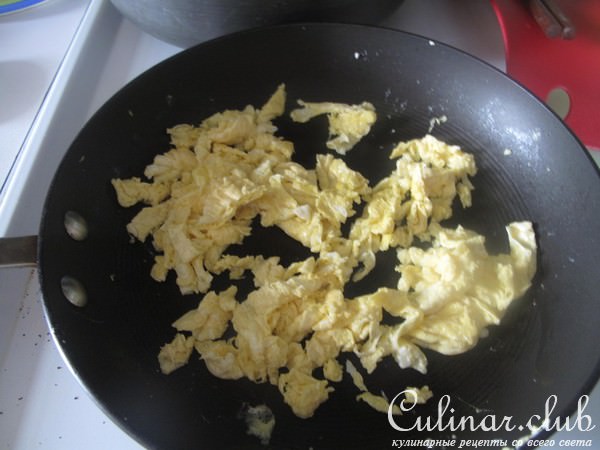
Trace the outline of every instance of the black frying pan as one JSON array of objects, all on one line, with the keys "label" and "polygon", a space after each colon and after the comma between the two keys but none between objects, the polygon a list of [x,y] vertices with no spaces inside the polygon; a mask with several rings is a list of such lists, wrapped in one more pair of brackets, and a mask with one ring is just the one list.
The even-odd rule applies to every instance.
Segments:
[{"label": "black frying pan", "polygon": [[[513,220],[533,220],[539,243],[539,267],[532,288],[510,308],[502,324],[465,354],[448,358],[429,351],[429,374],[422,375],[413,370],[400,370],[392,360],[385,360],[366,381],[371,390],[393,397],[406,386],[429,384],[436,397],[395,422],[403,428],[438,417],[438,399],[448,393],[455,421],[470,415],[478,422],[488,415],[513,417],[513,425],[524,424],[532,414],[544,415],[544,403],[552,393],[559,398],[552,417],[564,417],[574,412],[578,398],[591,390],[599,374],[600,304],[597,297],[600,208],[600,180],[598,172],[579,142],[557,117],[518,84],[482,62],[449,47],[407,33],[361,26],[317,24],[284,26],[241,33],[209,42],[176,55],[140,76],[108,101],[82,130],[59,167],[46,202],[40,233],[39,262],[44,302],[53,332],[71,367],[105,412],[146,447],[166,449],[205,448],[264,448],[256,438],[248,435],[239,413],[245,405],[267,404],[277,416],[270,449],[388,448],[394,439],[423,438],[449,438],[513,439],[528,434],[528,430],[470,431],[395,431],[385,416],[354,400],[358,392],[347,377],[310,420],[296,419],[273,385],[215,379],[195,356],[189,365],[166,377],[159,372],[156,352],[175,334],[169,323],[197,304],[198,296],[180,296],[172,278],[158,284],[148,277],[153,257],[151,245],[132,244],[124,227],[138,210],[119,208],[109,180],[140,175],[156,154],[169,149],[165,128],[182,122],[195,123],[213,113],[250,104],[261,105],[281,82],[286,82],[290,107],[298,97],[308,101],[373,102],[381,118],[369,134],[345,159],[374,182],[389,172],[388,152],[396,142],[425,135],[433,118],[445,115],[448,121],[433,128],[432,134],[475,154],[479,169],[472,209],[457,211],[448,225],[461,224],[486,235],[491,252],[507,250],[503,226]],[[325,119],[299,125],[284,117],[277,122],[281,134],[297,142],[296,160],[311,165],[315,152],[324,152],[327,129]],[[306,255],[272,228],[250,238],[239,251],[287,255],[288,261]],[[374,273],[347,293],[351,296],[397,282],[393,259],[383,254]],[[79,281],[88,294],[87,306],[77,307],[66,300],[60,285],[66,275]],[[76,241],[65,232],[64,218],[67,211],[79,213],[88,223],[87,238]]]}]

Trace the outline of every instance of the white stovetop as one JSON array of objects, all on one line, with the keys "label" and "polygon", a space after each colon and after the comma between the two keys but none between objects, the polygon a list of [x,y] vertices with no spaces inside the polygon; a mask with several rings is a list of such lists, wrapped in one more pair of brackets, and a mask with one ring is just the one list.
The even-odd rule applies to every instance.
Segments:
[{"label": "white stovetop", "polygon": [[[32,168],[23,162],[27,153],[38,152],[40,160],[53,149],[36,148],[42,143],[63,140],[68,143],[89,116],[121,86],[151,65],[181,50],[146,35],[128,22],[123,21],[105,0],[49,0],[43,4],[22,12],[0,17],[0,138],[3,142],[0,159],[0,236],[33,234],[37,232],[43,187],[25,192],[23,201],[15,202],[11,197],[20,189],[18,176]],[[43,313],[35,270],[21,269],[0,269],[0,450],[22,450],[39,449],[140,450],[141,446],[127,435],[102,412],[68,369],[50,335]],[[61,133],[61,124],[51,123],[45,116],[63,108],[60,91],[77,84],[66,76],[79,50],[73,38],[83,39],[85,33],[97,33],[103,40],[108,32],[115,34],[108,39],[123,43],[109,50],[108,61],[120,70],[98,74],[99,82],[94,93],[78,92],[83,104]],[[96,27],[108,27],[112,30],[90,29],[83,20],[87,13],[89,22],[94,14],[108,17]]]},{"label": "white stovetop", "polygon": [[[45,189],[57,160],[53,147],[68,145],[78,130],[98,107],[123,85],[144,70],[180,50],[144,33],[118,15],[107,0],[49,0],[41,5],[23,12],[0,17],[0,141],[0,236],[36,234]],[[2,269],[0,273],[0,450],[59,449],[140,449],[139,445],[106,417],[72,375],[53,342],[44,319],[35,271],[31,269]],[[390,18],[384,25],[418,33],[458,47],[504,70],[504,56],[501,36],[490,5],[482,0],[463,0],[459,3],[449,0],[407,0],[396,15]],[[98,41],[94,49],[104,57],[105,66],[86,70],[76,65],[93,64],[95,58],[82,52],[81,41]],[[600,395],[594,394],[593,417],[600,419]],[[94,79],[81,81],[68,75],[76,70]],[[64,95],[71,90],[77,92],[77,103],[70,104],[73,96]],[[35,183],[22,176],[29,172]],[[600,436],[594,433],[593,437],[600,446]],[[45,161],[51,161],[48,168],[43,167]],[[93,92],[85,91],[91,84]]]}]

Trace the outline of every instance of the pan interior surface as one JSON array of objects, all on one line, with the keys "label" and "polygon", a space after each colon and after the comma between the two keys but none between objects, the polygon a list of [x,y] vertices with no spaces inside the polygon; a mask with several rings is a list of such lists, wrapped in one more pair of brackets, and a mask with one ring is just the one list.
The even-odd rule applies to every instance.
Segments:
[{"label": "pan interior surface", "polygon": [[[75,373],[106,413],[148,448],[265,448],[256,437],[249,435],[240,413],[246,405],[267,404],[277,421],[268,448],[289,449],[375,448],[397,439],[521,438],[524,431],[451,430],[438,428],[424,432],[410,426],[438,418],[438,399],[448,394],[455,419],[472,416],[477,424],[487,415],[512,418],[514,424],[523,424],[534,414],[543,414],[547,397],[557,395],[556,416],[572,414],[580,396],[591,389],[599,372],[599,356],[592,343],[600,341],[600,304],[595,293],[600,243],[596,230],[600,219],[600,177],[581,145],[559,119],[524,89],[485,63],[444,45],[402,32],[356,25],[298,24],[261,29],[228,36],[191,48],[152,68],[121,90],[96,113],[72,144],[57,173],[47,199],[40,232],[40,275],[48,319],[58,342]],[[450,357],[428,352],[429,374],[400,369],[392,359],[385,360],[366,381],[371,390],[393,398],[407,386],[428,385],[436,396],[395,421],[407,431],[393,430],[386,416],[356,401],[357,390],[347,376],[310,420],[296,418],[273,385],[215,379],[197,357],[168,377],[160,373],[157,357],[160,347],[174,337],[173,320],[197,305],[200,296],[181,296],[172,277],[159,284],[149,277],[154,255],[151,243],[132,243],[125,227],[137,210],[120,208],[109,180],[139,176],[156,155],[170,148],[166,129],[180,123],[196,124],[215,112],[262,104],[281,82],[287,86],[289,112],[296,99],[350,103],[372,102],[380,118],[369,133],[344,160],[374,182],[390,172],[389,152],[397,142],[431,134],[474,154],[480,172],[474,177],[473,207],[456,211],[447,225],[461,224],[486,236],[490,251],[506,251],[505,225],[514,220],[532,220],[538,240],[538,270],[531,289],[510,308],[503,321],[466,354]],[[310,165],[316,153],[326,153],[327,126],[324,120],[299,125],[284,116],[276,122],[278,133],[296,143],[295,161]],[[264,229],[241,247],[249,253],[283,254],[295,261],[307,254],[277,230]],[[395,283],[394,262],[382,255],[375,272],[365,280],[367,291]],[[67,302],[61,291],[61,280],[68,275],[84,286],[88,302],[81,308]],[[84,240],[73,240],[63,228],[67,211],[77,212],[88,224]],[[433,118],[447,117],[430,130]]]}]

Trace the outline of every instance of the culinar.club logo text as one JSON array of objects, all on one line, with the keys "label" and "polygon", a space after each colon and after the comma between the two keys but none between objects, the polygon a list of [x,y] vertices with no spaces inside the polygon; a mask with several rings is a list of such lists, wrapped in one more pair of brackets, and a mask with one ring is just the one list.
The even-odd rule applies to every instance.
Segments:
[{"label": "culinar.club logo text", "polygon": [[414,431],[421,432],[473,432],[477,431],[490,432],[490,436],[499,431],[514,432],[523,432],[523,437],[515,440],[493,439],[457,439],[453,437],[446,439],[394,439],[391,447],[454,448],[483,448],[496,447],[500,448],[539,447],[549,447],[553,446],[581,448],[593,446],[592,439],[562,439],[558,441],[551,439],[535,439],[536,435],[541,432],[579,431],[584,432],[592,431],[596,427],[590,415],[585,412],[589,401],[589,395],[583,395],[578,399],[576,412],[570,417],[553,416],[559,402],[558,395],[550,395],[545,402],[539,414],[533,414],[523,423],[517,423],[512,416],[499,416],[491,413],[478,417],[470,415],[456,416],[449,395],[443,395],[437,402],[437,415],[424,417],[416,415],[412,424],[398,424],[394,413],[394,405],[398,405],[404,414],[413,410],[415,403],[405,400],[415,394],[409,390],[404,390],[393,398],[388,409],[387,418],[391,427],[400,432]]}]

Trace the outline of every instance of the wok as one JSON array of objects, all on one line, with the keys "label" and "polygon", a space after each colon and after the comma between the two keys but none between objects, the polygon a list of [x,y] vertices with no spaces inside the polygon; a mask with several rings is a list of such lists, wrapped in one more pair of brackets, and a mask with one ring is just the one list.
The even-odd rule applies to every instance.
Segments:
[{"label": "wok", "polygon": [[[600,244],[596,231],[600,220],[600,177],[581,144],[556,116],[524,88],[481,61],[442,44],[401,32],[359,25],[295,24],[242,32],[199,45],[158,64],[122,89],[93,116],[70,147],[56,174],[47,198],[39,232],[39,270],[46,314],[57,343],[77,377],[108,415],[143,445],[156,449],[221,448],[266,448],[248,433],[239,412],[247,405],[268,404],[277,422],[268,448],[287,449],[377,448],[390,445],[393,439],[423,438],[514,439],[531,433],[527,430],[466,430],[396,431],[385,416],[354,400],[358,392],[347,377],[310,420],[295,417],[272,385],[217,379],[208,373],[203,363],[194,356],[188,365],[165,377],[159,370],[156,352],[175,334],[169,323],[197,304],[198,296],[180,296],[172,277],[160,284],[148,277],[154,254],[150,244],[132,243],[124,227],[138,210],[119,207],[109,180],[140,175],[156,154],[170,148],[165,129],[181,122],[196,123],[214,112],[263,103],[281,81],[287,84],[289,106],[298,97],[308,101],[373,102],[380,118],[368,136],[346,157],[346,162],[374,182],[389,172],[388,151],[399,141],[427,134],[431,119],[445,114],[447,122],[433,127],[432,134],[475,154],[478,167],[472,208],[462,211],[459,207],[447,225],[462,224],[487,236],[487,244],[492,253],[508,249],[503,227],[512,220],[533,220],[539,245],[538,270],[531,289],[510,308],[503,321],[466,354],[450,357],[428,352],[429,374],[400,369],[388,358],[365,380],[373,392],[383,391],[391,398],[408,386],[428,385],[436,396],[395,421],[403,428],[438,417],[438,399],[449,394],[455,422],[470,415],[478,422],[487,415],[512,417],[514,425],[524,424],[532,414],[544,415],[544,405],[550,394],[558,397],[552,418],[573,414],[580,396],[590,391],[599,374],[600,306],[597,297]],[[296,142],[296,160],[310,165],[316,152],[323,152],[328,129],[324,119],[296,125],[284,117],[277,121],[280,134]],[[242,252],[286,255],[288,262],[306,255],[273,228],[247,238]],[[361,283],[349,288],[350,296],[397,282],[393,258],[384,254],[378,260],[377,270]],[[87,234],[73,237],[65,229],[65,216],[85,219]],[[84,307],[65,300],[64,287],[84,288],[88,298]]]},{"label": "wok", "polygon": [[402,5],[402,0],[373,0],[366,2],[359,0],[281,0],[277,1],[245,0],[111,0],[113,5],[126,17],[147,32],[163,40],[182,47],[188,47],[206,40],[234,32],[257,27],[287,23],[314,21],[318,22],[335,21],[365,24],[376,24]]}]

